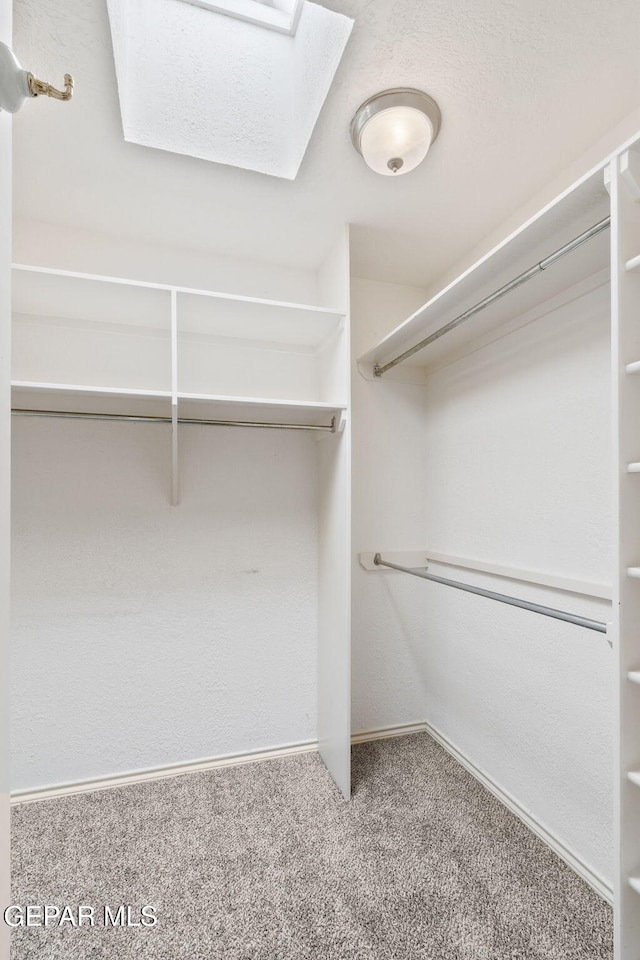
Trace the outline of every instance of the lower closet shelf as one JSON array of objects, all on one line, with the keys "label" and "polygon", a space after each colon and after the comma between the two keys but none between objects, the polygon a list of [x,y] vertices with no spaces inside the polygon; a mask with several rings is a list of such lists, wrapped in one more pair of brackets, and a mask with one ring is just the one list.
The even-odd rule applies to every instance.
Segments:
[{"label": "lower closet shelf", "polygon": [[[41,412],[168,419],[172,419],[172,392],[168,391],[14,381],[12,385],[12,408],[17,411]],[[346,405],[324,402],[178,393],[178,418],[182,421],[200,421],[288,427],[332,431],[341,429]]]},{"label": "lower closet shelf", "polygon": [[171,416],[171,403],[172,395],[170,390],[133,389],[114,387],[12,381],[12,408],[22,410],[143,416]]},{"label": "lower closet shelf", "polygon": [[178,393],[178,412],[180,418],[191,419],[250,421],[275,424],[282,423],[304,426],[330,426],[335,417],[337,430],[347,405],[310,401],[293,401],[278,399],[237,397],[182,393]]}]

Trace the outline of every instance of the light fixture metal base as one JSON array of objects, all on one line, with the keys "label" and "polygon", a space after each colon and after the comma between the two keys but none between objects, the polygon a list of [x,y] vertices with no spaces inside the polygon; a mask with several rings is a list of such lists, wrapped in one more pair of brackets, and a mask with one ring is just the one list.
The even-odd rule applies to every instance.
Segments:
[{"label": "light fixture metal base", "polygon": [[437,103],[431,96],[415,88],[403,87],[398,87],[385,90],[372,96],[361,104],[352,120],[350,129],[352,142],[356,150],[362,155],[361,142],[362,133],[369,120],[375,115],[381,111],[395,107],[410,107],[419,111],[426,115],[431,123],[433,130],[431,144],[436,140],[441,126],[441,113]]}]

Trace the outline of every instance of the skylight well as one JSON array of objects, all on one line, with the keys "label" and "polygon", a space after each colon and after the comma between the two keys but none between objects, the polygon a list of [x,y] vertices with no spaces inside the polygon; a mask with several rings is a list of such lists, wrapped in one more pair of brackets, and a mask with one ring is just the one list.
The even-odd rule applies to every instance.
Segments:
[{"label": "skylight well", "polygon": [[295,178],[349,38],[353,20],[308,0],[108,0],[108,4],[124,136],[126,141],[288,179]]},{"label": "skylight well", "polygon": [[291,36],[295,35],[304,0],[184,0],[184,2],[250,23],[268,28]]}]

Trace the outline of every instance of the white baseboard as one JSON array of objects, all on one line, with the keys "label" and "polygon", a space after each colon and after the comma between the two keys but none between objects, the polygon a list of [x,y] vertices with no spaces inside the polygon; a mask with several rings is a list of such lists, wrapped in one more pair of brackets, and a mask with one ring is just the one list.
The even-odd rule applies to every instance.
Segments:
[{"label": "white baseboard", "polygon": [[396,737],[425,732],[426,728],[424,721],[409,724],[380,728],[369,731],[359,733],[351,735],[351,743],[355,744]]},{"label": "white baseboard", "polygon": [[544,842],[600,896],[609,903],[613,905],[613,890],[611,885],[597,873],[558,837],[538,820],[514,797],[493,780],[490,776],[478,767],[440,731],[427,721],[423,728],[435,740],[512,812],[536,835]]},{"label": "white baseboard", "polygon": [[314,751],[318,749],[317,741],[306,741],[253,752],[222,755],[179,764],[173,764],[162,767],[138,769],[115,775],[87,780],[55,784],[32,790],[16,791],[11,792],[11,804],[20,804],[124,786],[142,782],[204,771],[220,767],[250,763]]},{"label": "white baseboard", "polygon": [[[125,786],[142,782],[204,771],[222,767],[257,762],[309,752],[317,751],[318,744],[316,740],[288,744],[265,750],[222,755],[162,767],[138,769],[111,776],[79,781],[54,784],[31,790],[15,791],[11,793],[11,804],[28,803],[65,796]],[[382,728],[357,734],[352,737],[352,743],[359,743],[425,731],[425,723],[414,724]]]}]

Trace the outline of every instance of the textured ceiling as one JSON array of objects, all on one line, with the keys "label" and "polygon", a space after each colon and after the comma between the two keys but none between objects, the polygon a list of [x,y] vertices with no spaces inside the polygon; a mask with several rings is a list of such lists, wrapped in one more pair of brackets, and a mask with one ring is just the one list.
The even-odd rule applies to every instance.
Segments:
[{"label": "textured ceiling", "polygon": [[[55,83],[67,70],[75,76],[77,93],[70,105],[40,99],[26,105],[15,121],[15,215],[213,252],[303,266],[317,265],[344,221],[354,224],[354,268],[359,275],[424,285],[447,268],[640,103],[640,4],[635,0],[484,0],[329,0],[323,5],[355,19],[354,29],[295,182],[124,143],[105,0],[17,0],[14,50],[25,67]],[[349,122],[357,106],[375,91],[400,84],[422,88],[436,98],[444,116],[440,136],[422,167],[402,178],[383,178],[368,170],[349,142]]]}]

